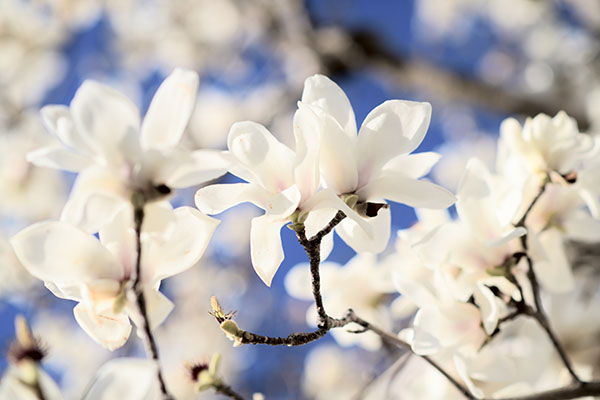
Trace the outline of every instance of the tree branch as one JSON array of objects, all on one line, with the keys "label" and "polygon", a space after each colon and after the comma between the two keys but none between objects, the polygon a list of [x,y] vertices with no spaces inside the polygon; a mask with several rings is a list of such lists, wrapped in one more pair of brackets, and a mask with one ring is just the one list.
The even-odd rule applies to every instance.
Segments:
[{"label": "tree branch", "polygon": [[219,381],[214,383],[212,386],[216,392],[223,395],[235,400],[244,400],[243,397],[233,390],[232,387],[219,380]]},{"label": "tree branch", "polygon": [[140,327],[144,332],[143,336],[147,353],[157,366],[157,377],[162,395],[164,400],[174,400],[173,396],[168,392],[161,370],[157,345],[151,330],[147,312],[146,302],[141,281],[141,260],[142,254],[141,233],[144,216],[144,206],[142,201],[141,204],[134,204],[134,216],[136,243],[136,250],[137,254],[135,268],[135,277],[132,288],[136,299],[136,303],[142,319],[142,326]]}]

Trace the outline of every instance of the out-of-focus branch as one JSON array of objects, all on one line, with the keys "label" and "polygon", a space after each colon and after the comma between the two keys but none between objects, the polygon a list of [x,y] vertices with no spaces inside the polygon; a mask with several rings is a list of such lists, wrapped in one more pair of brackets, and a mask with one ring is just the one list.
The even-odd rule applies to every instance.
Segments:
[{"label": "out-of-focus branch", "polygon": [[[287,2],[267,9],[271,30],[269,39],[273,47],[282,48],[295,44],[299,47],[309,47],[316,57],[321,72],[327,75],[336,76],[344,75],[355,71],[370,71],[388,81],[390,85],[424,93],[424,97],[447,103],[464,102],[505,114],[533,116],[539,113],[554,115],[560,110],[564,110],[578,121],[580,129],[587,130],[590,124],[582,96],[571,87],[569,77],[560,76],[551,92],[531,94],[508,89],[500,86],[491,84],[472,74],[467,74],[438,65],[434,62],[425,58],[419,58],[412,55],[406,56],[388,49],[379,37],[372,32],[364,30],[349,30],[343,27],[336,26],[338,36],[337,41],[345,45],[326,46],[331,42],[331,29],[320,26],[300,0]],[[278,109],[286,109],[293,106],[301,89],[294,87],[285,92],[295,95],[279,103]]]},{"label": "out-of-focus branch", "polygon": [[330,54],[322,58],[325,71],[330,74],[343,73],[354,70],[370,70],[384,77],[397,86],[422,92],[429,97],[445,102],[465,102],[506,114],[515,114],[531,116],[541,113],[554,115],[562,109],[578,121],[580,128],[584,130],[590,126],[581,99],[575,100],[569,96],[536,96],[509,91],[499,86],[492,85],[473,75],[468,75],[443,67],[423,58],[408,57],[393,53],[384,48],[375,35],[364,31],[348,33],[352,44],[346,51]]}]

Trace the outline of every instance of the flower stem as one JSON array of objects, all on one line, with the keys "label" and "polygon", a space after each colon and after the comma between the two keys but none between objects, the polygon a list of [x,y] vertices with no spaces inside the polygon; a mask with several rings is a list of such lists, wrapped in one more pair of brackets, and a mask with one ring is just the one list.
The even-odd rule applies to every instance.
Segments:
[{"label": "flower stem", "polygon": [[145,344],[146,350],[151,359],[154,360],[157,366],[157,377],[162,395],[163,400],[174,400],[173,396],[168,391],[162,373],[159,359],[158,348],[150,327],[147,311],[146,301],[141,282],[141,262],[142,252],[141,233],[144,216],[144,206],[135,204],[134,207],[134,216],[136,243],[136,250],[137,254],[135,268],[135,278],[133,284],[133,291],[135,295],[137,307],[142,318],[142,328],[144,332],[143,336]]},{"label": "flower stem", "polygon": [[235,400],[243,400],[243,397],[233,390],[232,387],[219,380],[219,381],[214,383],[213,386],[214,390],[218,393],[228,397]]}]

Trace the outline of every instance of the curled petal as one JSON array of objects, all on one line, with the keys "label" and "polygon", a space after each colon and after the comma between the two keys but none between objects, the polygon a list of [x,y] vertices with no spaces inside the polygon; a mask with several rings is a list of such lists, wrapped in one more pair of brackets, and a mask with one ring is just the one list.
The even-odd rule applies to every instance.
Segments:
[{"label": "curled petal", "polygon": [[213,234],[220,221],[205,215],[192,207],[181,207],[174,210],[174,219],[167,233],[159,240],[148,240],[146,248],[143,253],[142,261],[145,268],[152,275],[147,275],[147,282],[153,285],[166,278],[182,272],[196,264],[204,253]]},{"label": "curled petal", "polygon": [[348,137],[352,137],[356,136],[356,121],[354,113],[350,103],[346,95],[342,89],[330,79],[326,76],[317,74],[310,77],[305,80],[301,102],[318,108],[322,113],[329,114],[336,121]]},{"label": "curled petal", "polygon": [[44,124],[49,131],[54,135],[59,138],[61,142],[70,148],[86,154],[94,154],[95,152],[94,148],[90,144],[85,136],[82,136],[80,132],[76,130],[70,112],[69,107],[61,105],[49,105],[43,107],[40,111]]},{"label": "curled petal", "polygon": [[499,315],[500,311],[497,302],[497,298],[487,286],[480,284],[478,284],[475,288],[473,293],[475,301],[480,310],[483,326],[487,334],[490,335],[494,332],[498,323]]},{"label": "curled petal", "polygon": [[[164,294],[146,284],[143,289],[144,297],[146,303],[147,313],[150,329],[154,330],[164,322],[174,307],[174,305]],[[137,331],[138,336],[142,337],[144,333],[142,328],[144,323],[143,321],[138,307],[128,304],[127,308],[127,312],[134,323],[139,328]]]},{"label": "curled petal", "polygon": [[109,251],[105,249],[96,238],[64,222],[41,222],[24,229],[11,239],[11,243],[18,258],[31,274],[44,281],[62,283],[82,283],[102,279],[120,280],[123,276],[122,267]]},{"label": "curled petal", "polygon": [[377,216],[363,219],[371,228],[372,236],[368,235],[366,231],[359,226],[353,219],[346,219],[341,222],[336,229],[337,234],[357,253],[379,253],[386,249],[390,237],[391,221],[391,213],[389,209],[383,208],[378,211]]},{"label": "curled petal", "polygon": [[[326,209],[338,211],[339,210],[344,212],[346,216],[355,222],[366,234],[369,238],[373,236],[373,229],[367,221],[359,215],[337,196],[333,190],[329,189],[323,189],[318,192],[307,201],[302,204],[302,209],[315,211],[316,210]],[[316,229],[317,231],[323,228],[325,226],[318,227],[313,224],[310,229]]]},{"label": "curled petal", "polygon": [[73,172],[78,172],[92,164],[89,158],[70,151],[59,145],[55,146],[46,147],[27,153],[27,160],[37,166],[42,167],[57,169]]},{"label": "curled petal", "polygon": [[192,71],[177,68],[162,83],[155,94],[142,124],[140,142],[143,149],[162,149],[175,147],[179,142],[192,113],[196,99],[199,81],[198,73]]},{"label": "curled petal", "polygon": [[274,194],[282,191],[293,184],[293,165],[295,158],[294,152],[275,138],[264,126],[250,121],[234,123],[228,135],[228,147],[231,153],[239,162],[242,166],[250,172],[251,177],[243,177],[253,183],[259,184]]},{"label": "curled petal", "polygon": [[195,203],[197,208],[204,213],[209,214],[217,214],[238,204],[245,202],[250,202],[264,209],[271,195],[263,188],[257,184],[249,183],[239,183],[235,184],[218,184],[207,186],[198,190],[195,195]]},{"label": "curled petal", "polygon": [[129,321],[129,317],[124,313],[115,314],[108,312],[101,314],[96,314],[80,302],[73,310],[75,318],[78,323],[85,332],[95,341],[107,349],[112,351],[123,346],[129,337],[131,330],[131,325]]},{"label": "curled petal", "polygon": [[120,93],[109,87],[93,81],[85,81],[76,92],[71,104],[71,112],[75,127],[90,145],[99,148],[104,156],[108,158],[116,156],[114,152],[119,150],[122,144],[131,137],[137,137],[140,125],[139,111],[131,101]]}]

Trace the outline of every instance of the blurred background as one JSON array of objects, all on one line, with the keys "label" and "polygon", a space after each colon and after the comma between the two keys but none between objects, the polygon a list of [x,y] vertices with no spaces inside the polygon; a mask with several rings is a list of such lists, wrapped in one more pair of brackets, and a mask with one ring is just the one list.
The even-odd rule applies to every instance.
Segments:
[{"label": "blurred background", "polygon": [[[282,141],[293,148],[292,117],[306,77],[316,73],[327,74],[345,90],[354,108],[358,123],[379,103],[394,98],[432,102],[433,114],[429,132],[418,151],[437,151],[445,155],[429,177],[454,191],[467,158],[477,155],[493,166],[499,123],[508,116],[532,116],[541,112],[553,115],[561,109],[577,119],[581,131],[600,129],[600,2],[593,0],[403,0],[399,1],[337,0],[0,0],[0,344],[5,351],[13,337],[13,318],[18,313],[25,313],[50,353],[44,367],[59,382],[67,399],[78,399],[100,365],[112,357],[144,354],[134,334],[124,348],[111,353],[92,342],[74,322],[71,302],[57,299],[22,269],[8,250],[6,239],[30,223],[59,216],[74,176],[34,167],[25,162],[25,154],[50,140],[39,119],[39,108],[46,104],[67,104],[84,79],[99,80],[125,93],[145,111],[159,83],[177,66],[195,70],[202,76],[197,104],[183,143],[184,147],[224,149],[229,128],[235,121],[252,120],[264,124]],[[208,313],[210,295],[216,295],[226,310],[237,310],[236,320],[243,329],[284,337],[291,332],[310,329],[305,313],[311,304],[288,295],[285,282],[288,270],[307,259],[290,229],[282,230],[286,258],[269,289],[253,273],[249,255],[249,222],[259,211],[251,206],[239,206],[217,217],[223,220],[199,266],[165,282],[163,290],[177,305],[165,324],[157,330],[157,339],[169,386],[179,399],[210,398],[211,393],[193,394],[186,376],[185,364],[209,359],[216,350],[223,354],[224,376],[240,393],[264,392],[269,399],[361,399],[375,378],[392,365],[399,355],[382,346],[340,340],[341,347],[330,335],[317,343],[299,348],[243,347],[234,349]],[[401,205],[392,205],[393,232],[415,223],[414,211]],[[343,265],[355,255],[338,237],[330,260]],[[193,204],[194,189],[176,194],[175,205]],[[401,323],[400,314],[383,316],[394,329]],[[395,296],[382,290],[376,302],[389,304]],[[0,374],[7,366],[6,357],[0,359]],[[236,181],[231,175],[221,181]]]}]

